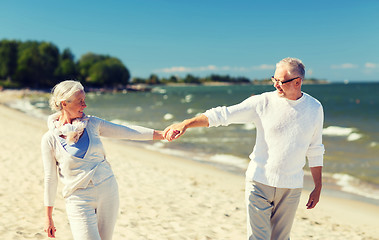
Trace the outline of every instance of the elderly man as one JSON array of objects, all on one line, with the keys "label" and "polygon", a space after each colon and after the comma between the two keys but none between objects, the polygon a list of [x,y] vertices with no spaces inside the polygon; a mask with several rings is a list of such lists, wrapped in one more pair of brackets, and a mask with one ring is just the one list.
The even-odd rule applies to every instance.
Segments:
[{"label": "elderly man", "polygon": [[276,240],[289,239],[291,229],[300,198],[303,182],[303,169],[307,158],[315,186],[306,205],[308,209],[314,208],[319,200],[322,184],[322,172],[324,148],[322,143],[323,109],[319,101],[307,94],[301,91],[302,82],[305,75],[305,67],[299,59],[291,58],[285,58],[276,64],[276,70],[272,80],[276,91],[268,92],[253,96],[234,106],[213,108],[198,116],[170,126],[165,131],[165,138],[170,141],[179,137],[184,134],[187,128],[227,126],[233,124],[254,123],[257,129],[256,142],[254,149],[250,156],[251,161],[246,172],[246,181],[245,196],[247,208],[247,233],[249,240],[262,239],[271,239]]}]

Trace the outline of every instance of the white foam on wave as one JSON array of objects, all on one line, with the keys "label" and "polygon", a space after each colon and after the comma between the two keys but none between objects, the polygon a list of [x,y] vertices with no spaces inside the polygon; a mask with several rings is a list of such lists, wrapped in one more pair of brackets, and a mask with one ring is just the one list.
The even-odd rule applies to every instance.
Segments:
[{"label": "white foam on wave", "polygon": [[[47,114],[43,113],[43,111],[38,107],[37,107],[30,103],[31,102],[25,99],[19,99],[8,104],[9,107],[19,110],[33,116],[40,118],[47,119]],[[42,106],[41,104],[40,106]],[[45,104],[44,106],[46,106]]]},{"label": "white foam on wave", "polygon": [[242,128],[246,130],[252,130],[256,129],[256,126],[252,123],[248,123],[244,124]]},{"label": "white foam on wave", "polygon": [[47,103],[43,102],[39,102],[35,104],[35,107],[40,108],[45,108],[49,105]]},{"label": "white foam on wave", "polygon": [[326,136],[330,136],[347,137],[347,141],[355,141],[361,139],[363,136],[363,134],[357,133],[357,129],[353,128],[347,128],[336,126],[330,126],[328,127],[323,129],[323,135]]},{"label": "white foam on wave", "polygon": [[142,126],[146,127],[151,126],[155,123],[150,121],[145,122],[129,121],[127,121],[119,119],[114,119],[110,121],[110,122],[121,125],[128,126]]},{"label": "white foam on wave", "polygon": [[328,127],[323,129],[323,135],[336,136],[347,136],[351,134],[356,129],[352,128],[346,128],[335,126],[330,126]]},{"label": "white foam on wave", "polygon": [[164,120],[168,121],[166,120],[172,120],[174,117],[174,115],[169,113],[167,113],[163,116]]},{"label": "white foam on wave", "polygon": [[159,141],[152,143],[154,144],[148,144],[144,145],[143,144],[144,148],[155,151],[165,154],[173,156],[183,157],[187,158],[191,156],[187,151],[183,151],[169,148],[165,148],[165,144],[168,143],[164,140],[160,141]]},{"label": "white foam on wave", "polygon": [[128,126],[133,125],[135,125],[131,123],[123,120],[118,119],[115,119],[111,120],[111,122],[119,125]]},{"label": "white foam on wave", "polygon": [[214,162],[229,165],[236,166],[242,169],[246,169],[248,165],[248,161],[246,159],[237,157],[235,156],[224,154],[217,154],[212,156],[208,159],[212,162]]},{"label": "white foam on wave", "polygon": [[152,89],[152,92],[156,92],[162,94],[166,94],[167,92],[168,91],[162,88],[156,87]]},{"label": "white foam on wave", "polygon": [[185,96],[184,99],[181,100],[182,103],[190,103],[192,101],[193,97],[193,95],[189,94]]},{"label": "white foam on wave", "polygon": [[379,190],[375,188],[369,186],[365,187],[360,180],[347,174],[342,174],[338,173],[332,175],[332,178],[336,180],[336,184],[340,186],[342,190],[343,191],[363,196],[370,198],[379,200]]},{"label": "white foam on wave", "polygon": [[364,136],[362,134],[356,133],[351,133],[347,138],[348,141],[355,141],[360,139]]}]

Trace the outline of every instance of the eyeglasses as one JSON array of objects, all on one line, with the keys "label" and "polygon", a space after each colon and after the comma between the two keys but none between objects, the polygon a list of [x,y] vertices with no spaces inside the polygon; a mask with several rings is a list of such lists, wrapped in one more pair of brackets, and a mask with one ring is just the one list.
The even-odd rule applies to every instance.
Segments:
[{"label": "eyeglasses", "polygon": [[285,81],[281,81],[273,77],[275,76],[272,76],[271,78],[271,79],[273,83],[278,83],[279,86],[281,86],[286,83],[290,82],[300,77],[296,77]]}]

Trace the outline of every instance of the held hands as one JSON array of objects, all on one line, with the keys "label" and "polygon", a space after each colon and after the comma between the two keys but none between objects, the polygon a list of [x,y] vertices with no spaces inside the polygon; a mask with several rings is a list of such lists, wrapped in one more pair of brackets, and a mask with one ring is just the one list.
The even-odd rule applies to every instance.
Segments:
[{"label": "held hands", "polygon": [[170,141],[174,140],[178,138],[184,134],[186,130],[186,126],[182,123],[176,123],[178,124],[173,124],[169,126],[163,131],[163,135],[166,140]]}]

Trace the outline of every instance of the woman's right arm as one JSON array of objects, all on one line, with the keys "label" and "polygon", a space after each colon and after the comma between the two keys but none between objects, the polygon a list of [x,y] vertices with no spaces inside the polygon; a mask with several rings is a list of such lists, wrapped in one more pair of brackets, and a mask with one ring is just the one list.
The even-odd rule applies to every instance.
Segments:
[{"label": "woman's right arm", "polygon": [[44,203],[46,211],[45,222],[45,226],[44,230],[47,232],[49,237],[55,237],[55,228],[52,216],[53,209],[57,188],[58,177],[57,176],[57,163],[55,158],[51,135],[45,134],[42,139],[41,144],[41,150],[44,169]]},{"label": "woman's right arm", "polygon": [[53,238],[55,238],[55,234],[56,230],[52,216],[53,208],[52,206],[47,206],[46,208],[45,206],[46,212],[46,218],[44,230],[48,235],[48,237]]}]

